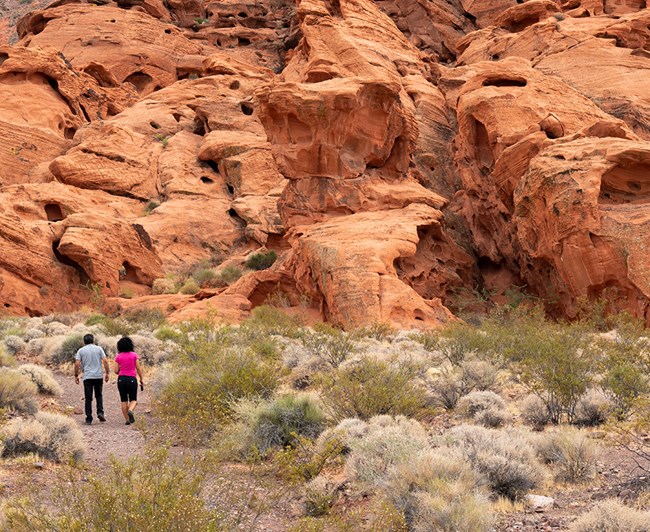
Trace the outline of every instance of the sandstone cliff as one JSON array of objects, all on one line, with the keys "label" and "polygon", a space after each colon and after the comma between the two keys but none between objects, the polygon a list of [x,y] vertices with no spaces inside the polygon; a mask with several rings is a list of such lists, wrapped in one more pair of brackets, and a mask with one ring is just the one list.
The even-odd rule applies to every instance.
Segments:
[{"label": "sandstone cliff", "polygon": [[[269,298],[345,327],[382,321],[403,327],[434,327],[452,318],[467,294],[495,295],[517,286],[544,300],[551,311],[573,317],[581,300],[607,296],[613,309],[627,309],[650,320],[650,272],[645,254],[650,239],[650,11],[640,0],[526,0],[431,0],[268,0],[263,2],[126,0],[60,0],[24,15],[16,24],[17,43],[0,47],[0,301],[7,313],[35,315],[99,304],[112,311],[134,306],[159,306],[175,320],[202,315],[236,321]],[[258,249],[277,252],[274,266],[189,294],[154,294],[152,288],[199,267],[231,271]]]}]

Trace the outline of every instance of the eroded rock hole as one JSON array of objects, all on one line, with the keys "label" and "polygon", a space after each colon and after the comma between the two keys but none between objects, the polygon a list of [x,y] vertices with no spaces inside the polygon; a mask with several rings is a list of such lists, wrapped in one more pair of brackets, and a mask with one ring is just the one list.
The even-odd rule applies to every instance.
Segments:
[{"label": "eroded rock hole", "polygon": [[226,185],[228,192],[230,195],[234,195],[235,191],[234,187],[231,184],[227,183]]},{"label": "eroded rock hole", "polygon": [[236,90],[240,88],[240,82],[236,80],[229,85],[229,88],[232,90]]},{"label": "eroded rock hole", "polygon": [[45,76],[46,80],[48,84],[54,91],[58,92],[59,88],[58,81],[53,78],[49,77],[50,76]]},{"label": "eroded rock hole", "polygon": [[58,204],[52,204],[46,204],[44,208],[46,216],[48,221],[52,222],[56,222],[66,219],[61,208]]},{"label": "eroded rock hole", "polygon": [[248,14],[244,12],[240,12],[239,14],[238,12],[238,16],[241,18],[247,18],[248,16]]},{"label": "eroded rock hole", "polygon": [[493,167],[494,160],[487,130],[484,125],[479,120],[474,120],[474,132],[476,156],[477,162],[482,169],[489,170]]},{"label": "eroded rock hole", "polygon": [[52,243],[52,249],[55,257],[58,262],[64,265],[71,267],[78,273],[80,284],[85,285],[89,285],[90,281],[90,278],[81,265],[72,259],[62,254],[58,249],[60,242],[61,241],[57,240]]},{"label": "eroded rock hole", "polygon": [[137,283],[139,282],[137,273],[137,269],[132,266],[127,260],[122,264],[122,268],[120,274],[120,279],[131,282]]},{"label": "eroded rock hole", "polygon": [[9,57],[9,55],[5,53],[0,53],[0,65],[2,65]]},{"label": "eroded rock hole", "polygon": [[167,28],[169,29],[165,29],[164,32],[166,34],[170,34],[172,33],[171,29]]},{"label": "eroded rock hole", "polygon": [[204,162],[217,174],[220,174],[220,171],[218,165],[215,161],[212,160],[208,160]]},{"label": "eroded rock hole", "polygon": [[156,122],[154,121],[150,121],[150,126],[154,129],[160,129],[161,126]]},{"label": "eroded rock hole", "polygon": [[623,162],[607,172],[602,177],[599,201],[602,204],[612,204],[616,205],[629,203],[638,204],[650,203],[650,164],[634,163],[629,163]]},{"label": "eroded rock hole", "polygon": [[135,88],[138,93],[145,91],[153,80],[151,76],[142,72],[135,72],[128,76],[124,81],[126,83],[131,83]]},{"label": "eroded rock hole", "polygon": [[528,27],[539,22],[539,17],[535,16],[526,17],[518,21],[513,21],[509,23],[506,27],[507,30],[512,33],[517,33],[522,31]]},{"label": "eroded rock hole", "polygon": [[206,127],[204,122],[198,118],[197,117],[194,121],[194,126],[193,133],[200,136],[204,136],[206,133]]},{"label": "eroded rock hole", "polygon": [[202,183],[207,184],[213,184],[214,182],[214,180],[206,176],[202,176],[200,179]]},{"label": "eroded rock hole", "polygon": [[172,115],[176,122],[180,122],[180,120],[182,116],[180,113],[173,113]]},{"label": "eroded rock hole", "polygon": [[251,44],[251,43],[250,39],[243,37],[237,37],[237,44],[240,46],[247,46]]},{"label": "eroded rock hole", "polygon": [[73,139],[77,129],[70,127],[64,129],[64,138],[70,140],[72,140]]},{"label": "eroded rock hole", "polygon": [[484,80],[482,86],[507,87],[525,87],[527,84],[527,80],[520,78],[489,78]]},{"label": "eroded rock hole", "polygon": [[248,103],[244,102],[240,104],[240,107],[243,113],[244,114],[249,116],[253,114],[254,110],[254,106]]}]

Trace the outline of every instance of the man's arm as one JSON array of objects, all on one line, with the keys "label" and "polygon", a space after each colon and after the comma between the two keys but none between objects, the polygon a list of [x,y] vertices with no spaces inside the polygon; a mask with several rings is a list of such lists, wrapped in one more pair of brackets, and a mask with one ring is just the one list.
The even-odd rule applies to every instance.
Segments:
[{"label": "man's arm", "polygon": [[110,370],[108,360],[105,356],[102,360],[104,371],[104,379],[106,383],[107,381],[108,383],[109,379]]},{"label": "man's arm", "polygon": [[79,377],[81,370],[81,365],[80,360],[75,360],[74,369],[75,381],[78,385],[80,381]]}]

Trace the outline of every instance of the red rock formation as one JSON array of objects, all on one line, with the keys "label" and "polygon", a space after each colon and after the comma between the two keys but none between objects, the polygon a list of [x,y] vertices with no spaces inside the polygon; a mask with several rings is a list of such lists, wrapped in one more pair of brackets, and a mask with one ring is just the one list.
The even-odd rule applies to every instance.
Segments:
[{"label": "red rock formation", "polygon": [[[75,308],[102,298],[112,310],[149,305],[161,306],[175,321],[207,314],[236,322],[279,290],[290,306],[345,327],[380,321],[403,327],[434,327],[452,318],[449,309],[459,292],[523,285],[566,315],[574,316],[579,298],[615,294],[611,305],[650,318],[650,276],[642,253],[649,242],[647,197],[650,192],[650,15],[641,0],[528,0],[429,0],[318,0],[243,2],[159,0],[60,0],[19,20],[17,46],[0,48],[0,130],[5,141],[0,151],[0,302],[11,313],[32,315]],[[281,254],[271,269],[247,273],[230,287],[205,289],[195,295],[150,295],[153,279],[219,256],[238,266],[259,245]]]}]

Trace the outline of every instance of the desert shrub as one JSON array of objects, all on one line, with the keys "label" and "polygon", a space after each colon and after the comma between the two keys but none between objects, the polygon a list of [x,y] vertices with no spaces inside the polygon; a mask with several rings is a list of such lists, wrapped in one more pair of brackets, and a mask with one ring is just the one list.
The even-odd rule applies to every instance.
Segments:
[{"label": "desert shrub", "polygon": [[336,368],[354,353],[357,351],[356,343],[348,334],[325,324],[321,324],[314,327],[314,330],[307,333],[301,340],[310,353],[322,360],[334,368]]},{"label": "desert shrub", "polygon": [[261,453],[275,446],[284,446],[292,444],[297,434],[313,439],[317,437],[324,427],[325,418],[317,402],[309,395],[296,396],[292,395],[286,395],[276,399],[271,403],[260,408],[255,417],[252,428],[254,444]]},{"label": "desert shrub", "polygon": [[34,339],[41,338],[45,336],[44,332],[37,328],[29,328],[27,329],[26,329],[22,337],[23,337],[24,341],[28,342]]},{"label": "desert shrub", "polygon": [[0,367],[11,367],[15,365],[15,360],[13,356],[7,353],[7,352],[1,344],[0,347]]},{"label": "desert shrub", "polygon": [[551,422],[558,423],[565,418],[570,422],[574,421],[576,404],[591,384],[593,360],[582,330],[576,327],[546,324],[543,329],[537,331],[527,339],[530,343],[527,354],[521,360],[521,376],[524,383],[546,403]]},{"label": "desert shrub", "polygon": [[136,457],[124,462],[112,459],[106,469],[95,473],[85,473],[86,479],[82,482],[72,471],[70,480],[59,482],[54,494],[54,503],[47,508],[35,497],[31,500],[11,504],[7,511],[10,530],[160,530],[178,531],[193,530],[211,531],[235,529],[235,523],[228,523],[228,509],[224,503],[217,503],[217,508],[209,509],[201,493],[205,477],[201,462],[196,460],[169,461],[167,450],[148,451],[146,457]]},{"label": "desert shrub", "polygon": [[334,502],[336,495],[336,485],[323,476],[318,476],[307,483],[305,487],[305,510],[307,515],[315,517],[326,515]]},{"label": "desert shrub", "polygon": [[543,430],[546,425],[550,422],[551,418],[546,402],[544,401],[538,396],[534,394],[530,394],[523,399],[521,406],[521,416],[525,423],[529,425],[535,430]]},{"label": "desert shrub", "polygon": [[200,289],[199,285],[198,285],[194,279],[190,278],[182,285],[179,291],[181,294],[188,295],[193,295],[197,293]]},{"label": "desert shrub", "polygon": [[209,285],[217,276],[216,272],[211,269],[205,268],[198,268],[191,275],[194,280],[200,287],[204,287]]},{"label": "desert shrub", "polygon": [[50,362],[56,365],[67,363],[74,362],[77,351],[84,346],[83,336],[79,334],[76,334],[69,336],[64,340],[60,346],[52,355],[50,359]]},{"label": "desert shrub", "polygon": [[278,451],[273,455],[273,462],[277,469],[278,476],[290,482],[301,484],[317,477],[325,467],[340,462],[343,454],[347,449],[339,437],[321,437],[315,442],[303,436],[297,435],[293,445]]},{"label": "desert shrub", "polygon": [[625,361],[617,361],[608,367],[601,383],[601,385],[606,394],[611,398],[614,404],[614,412],[619,419],[624,419],[630,411],[632,406],[637,398],[648,391],[648,381],[642,369],[637,365],[631,362]]},{"label": "desert shrub", "polygon": [[419,422],[402,416],[393,417],[384,415],[374,417],[357,429],[357,433],[344,428],[338,430],[341,435],[345,434],[346,444],[350,450],[346,468],[350,475],[369,485],[378,486],[385,482],[389,474],[398,466],[410,460],[419,452],[429,446],[426,431]]},{"label": "desert shrub", "polygon": [[462,360],[458,365],[443,369],[432,381],[431,386],[434,398],[439,405],[450,410],[455,408],[461,397],[475,390],[485,391],[496,386],[498,372],[497,368],[489,362],[472,359]]},{"label": "desert shrub", "polygon": [[152,293],[157,295],[164,294],[173,294],[177,292],[177,287],[176,283],[173,279],[165,277],[167,278],[158,278],[153,281],[152,286]]},{"label": "desert shrub", "polygon": [[155,330],[154,337],[163,342],[168,341],[174,341],[178,339],[180,335],[179,331],[173,327],[167,325],[163,325]]},{"label": "desert shrub", "polygon": [[231,284],[238,280],[242,275],[241,269],[231,265],[232,266],[227,266],[221,269],[217,272],[217,279],[227,285]]},{"label": "desert shrub", "polygon": [[160,308],[154,307],[149,308],[141,308],[128,310],[122,314],[121,319],[131,324],[133,328],[131,329],[130,333],[142,330],[151,331],[166,324],[166,318],[164,313]]},{"label": "desert shrub", "polygon": [[43,412],[39,412],[32,418],[27,420],[19,418],[11,420],[0,432],[3,444],[2,456],[9,457],[33,453],[55,462],[63,462],[69,460],[78,461],[82,458],[85,451],[85,445],[82,432],[73,420],[65,416]]},{"label": "desert shrub", "polygon": [[612,404],[608,397],[598,390],[591,389],[578,400],[575,411],[574,422],[576,425],[587,426],[596,426],[605,423],[612,410]]},{"label": "desert shrub", "polygon": [[637,510],[624,505],[616,499],[610,499],[599,503],[581,516],[569,527],[572,532],[646,532],[650,531],[650,512]]},{"label": "desert shrub", "polygon": [[479,488],[480,479],[464,461],[463,456],[456,450],[443,448],[424,451],[395,467],[385,488],[386,494],[395,505],[404,514],[409,530],[425,532],[432,530],[448,532],[490,530],[494,520],[491,511],[489,501]]},{"label": "desert shrub", "polygon": [[539,485],[543,477],[542,469],[536,459],[533,448],[525,436],[514,431],[489,429],[477,426],[461,425],[448,432],[448,445],[459,448],[474,470],[484,478],[487,485],[493,493],[515,500],[522,498],[529,490]]},{"label": "desert shrub", "polygon": [[20,336],[14,335],[9,335],[4,338],[4,345],[6,350],[9,354],[14,356],[19,353],[24,352],[26,349],[27,344]]},{"label": "desert shrub", "polygon": [[364,357],[339,368],[335,372],[323,376],[322,389],[323,399],[333,419],[338,420],[355,417],[366,420],[381,414],[413,416],[422,410],[426,404],[426,398],[424,390],[415,380],[417,369],[405,362],[394,365],[368,357]]},{"label": "desert shrub", "polygon": [[506,412],[506,403],[500,396],[493,392],[489,391],[474,391],[461,398],[458,404],[458,408],[459,412],[467,417],[471,418],[476,422],[482,425],[494,428],[498,428],[504,424],[508,418]]},{"label": "desert shrub", "polygon": [[303,332],[302,327],[302,323],[299,318],[288,314],[277,308],[265,305],[261,305],[253,309],[251,317],[242,324],[241,329],[242,333],[250,339],[262,336],[277,335],[292,338],[296,338],[302,336]]},{"label": "desert shrub", "polygon": [[261,252],[255,253],[249,256],[245,263],[246,267],[253,270],[263,270],[268,268],[272,266],[277,259],[277,255],[275,251],[271,250],[266,253]]},{"label": "desert shrub", "polygon": [[157,396],[156,411],[166,423],[176,431],[180,437],[191,443],[200,443],[208,439],[218,427],[232,418],[232,406],[238,399],[247,398],[252,399],[270,397],[278,385],[279,370],[275,361],[261,360],[245,351],[233,350],[222,350],[214,353],[203,353],[201,358],[188,367],[179,367],[174,378],[161,389]]},{"label": "desert shrub", "polygon": [[0,368],[0,409],[27,414],[33,414],[37,412],[38,408],[38,403],[36,399],[37,389],[36,385],[27,377],[14,370],[6,368]]},{"label": "desert shrub", "polygon": [[44,394],[55,395],[59,395],[63,392],[61,388],[50,371],[44,367],[33,364],[25,364],[18,367],[17,371],[21,374],[27,377],[36,385],[39,392]]},{"label": "desert shrub", "polygon": [[584,433],[574,429],[566,429],[540,434],[534,441],[535,450],[544,463],[553,465],[559,479],[571,482],[579,482],[589,478],[594,474],[597,456],[594,443]]},{"label": "desert shrub", "polygon": [[393,337],[396,331],[389,323],[376,322],[375,323],[354,329],[351,334],[355,339],[364,338],[370,338],[381,342],[389,339]]}]

